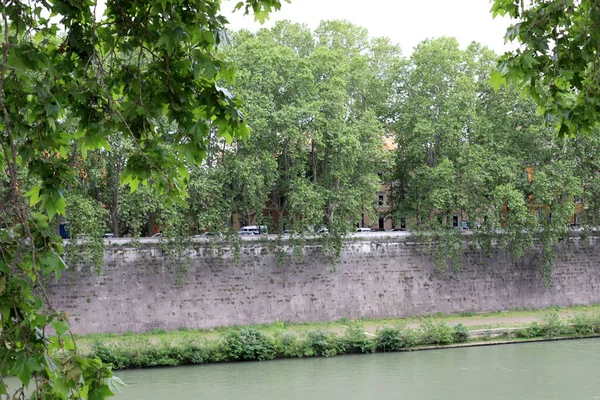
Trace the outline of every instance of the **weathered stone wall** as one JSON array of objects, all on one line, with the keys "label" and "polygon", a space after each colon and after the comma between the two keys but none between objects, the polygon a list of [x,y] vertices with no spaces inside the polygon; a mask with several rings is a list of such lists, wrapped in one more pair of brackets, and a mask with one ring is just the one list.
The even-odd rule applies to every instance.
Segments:
[{"label": "weathered stone wall", "polygon": [[104,270],[100,276],[85,268],[79,271],[66,271],[58,283],[51,286],[49,291],[53,307],[69,312],[74,333],[144,331],[155,329],[206,328],[219,326],[264,323],[276,321],[320,321],[360,317],[377,318],[466,311],[491,311],[521,307],[540,307],[600,303],[600,240],[592,237],[590,246],[582,245],[576,238],[557,253],[552,288],[545,288],[538,262],[534,256],[524,257],[514,264],[506,251],[497,251],[490,258],[475,250],[466,250],[460,274],[450,271],[441,272],[433,264],[421,245],[411,241],[410,236],[357,238],[345,243],[337,269],[322,255],[319,242],[307,244],[303,260],[295,260],[289,248],[282,264],[273,250],[273,245],[262,241],[243,241],[240,264],[234,266],[232,249],[225,247],[220,252],[206,243],[197,243],[192,256],[192,263],[181,283],[177,283],[176,268],[166,261],[156,243],[144,243],[138,248],[114,240],[107,248]]}]

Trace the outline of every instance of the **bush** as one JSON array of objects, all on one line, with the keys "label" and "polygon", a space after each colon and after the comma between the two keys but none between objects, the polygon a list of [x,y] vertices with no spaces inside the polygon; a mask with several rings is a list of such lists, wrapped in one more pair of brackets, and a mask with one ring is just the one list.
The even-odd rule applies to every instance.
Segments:
[{"label": "bush", "polygon": [[588,315],[584,314],[577,314],[570,320],[573,326],[573,330],[575,334],[580,335],[589,335],[594,333],[594,328],[592,320]]},{"label": "bush", "polygon": [[436,345],[453,343],[454,339],[454,333],[453,329],[444,322],[440,322],[436,323],[431,320],[426,320],[420,327],[421,338],[420,343],[423,344],[436,344]]},{"label": "bush", "polygon": [[371,353],[375,351],[376,346],[376,342],[368,337],[362,325],[358,324],[351,324],[347,329],[343,338],[343,353]]},{"label": "bush", "polygon": [[527,326],[527,327],[522,329],[517,332],[517,337],[524,338],[532,338],[537,337],[542,335],[542,331],[537,322],[532,322],[532,323]]},{"label": "bush", "polygon": [[465,325],[461,324],[458,324],[453,327],[454,332],[453,333],[453,342],[456,343],[463,343],[468,341],[470,333],[468,329]]},{"label": "bush", "polygon": [[408,328],[404,328],[400,330],[400,336],[403,342],[405,347],[409,347],[414,346],[419,344],[421,339],[418,331]]},{"label": "bush", "polygon": [[156,347],[152,346],[151,347],[145,348],[131,355],[131,362],[136,367],[175,366],[181,364],[179,352],[179,349],[171,346]]},{"label": "bush", "polygon": [[93,358],[98,358],[104,363],[112,365],[114,369],[123,369],[131,367],[132,363],[131,358],[123,354],[117,349],[100,344],[95,344],[93,348],[91,356]]},{"label": "bush", "polygon": [[256,360],[261,361],[273,359],[275,356],[275,350],[273,340],[254,328],[247,328],[237,331],[232,331],[225,336],[224,350],[229,359],[234,360]]},{"label": "bush", "polygon": [[401,349],[404,345],[400,329],[391,327],[385,327],[377,331],[376,346],[377,350],[385,352],[388,351],[396,351]]},{"label": "bush", "polygon": [[225,361],[229,361],[228,360],[227,354],[225,350],[225,340],[217,340],[213,341],[208,341],[204,343],[205,359],[205,363],[216,363]]},{"label": "bush", "polygon": [[344,352],[338,338],[334,335],[330,333],[322,331],[312,331],[314,332],[309,332],[305,341],[304,356],[334,356]]},{"label": "bush", "polygon": [[195,343],[188,342],[183,345],[180,357],[181,364],[201,364],[207,361],[208,357],[206,350],[201,346]]},{"label": "bush", "polygon": [[560,317],[558,313],[555,309],[549,309],[544,311],[539,318],[539,324],[540,332],[543,336],[547,337],[551,337],[558,336],[564,332],[565,332],[565,326]]},{"label": "bush", "polygon": [[571,320],[573,327],[574,333],[581,335],[588,335],[596,333],[600,333],[600,314],[588,315],[590,314],[576,314]]},{"label": "bush", "polygon": [[600,313],[593,314],[595,315],[590,316],[591,321],[594,332],[595,333],[600,333]]},{"label": "bush", "polygon": [[274,341],[275,350],[277,358],[283,358],[302,357],[304,354],[304,347],[300,344],[296,335],[291,333],[277,334]]}]

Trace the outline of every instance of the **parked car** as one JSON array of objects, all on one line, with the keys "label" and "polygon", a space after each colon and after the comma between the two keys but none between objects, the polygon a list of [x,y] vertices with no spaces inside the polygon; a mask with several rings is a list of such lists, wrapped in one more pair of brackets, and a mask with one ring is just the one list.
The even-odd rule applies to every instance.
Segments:
[{"label": "parked car", "polygon": [[390,231],[395,232],[401,231],[403,232],[408,230],[405,228],[394,228]]},{"label": "parked car", "polygon": [[114,238],[114,234],[112,233],[105,233],[103,236],[103,238],[109,238],[107,239]]},{"label": "parked car", "polygon": [[305,233],[310,234],[316,234],[329,233],[329,231],[327,227],[323,225],[307,225]]},{"label": "parked car", "polygon": [[357,228],[356,232],[371,232],[374,231],[370,228],[367,228],[361,227],[363,228]]},{"label": "parked car", "polygon": [[258,226],[256,225],[252,225],[248,226],[245,226],[240,229],[239,232],[240,235],[254,235],[267,234],[268,232],[267,227],[263,225]]}]

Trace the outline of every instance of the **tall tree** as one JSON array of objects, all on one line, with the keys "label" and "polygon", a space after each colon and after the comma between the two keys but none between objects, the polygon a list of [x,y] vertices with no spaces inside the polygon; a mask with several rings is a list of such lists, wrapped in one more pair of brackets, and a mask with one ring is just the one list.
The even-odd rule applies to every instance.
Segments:
[{"label": "tall tree", "polygon": [[277,161],[277,177],[271,190],[270,207],[278,217],[279,229],[287,228],[301,231],[325,224],[332,230],[347,231],[363,209],[372,210],[376,192],[380,183],[377,174],[381,166],[381,149],[387,110],[382,111],[388,103],[389,90],[383,80],[390,75],[391,68],[401,58],[399,49],[386,40],[369,38],[366,30],[344,21],[328,21],[322,23],[313,34],[306,27],[281,21],[272,30],[263,30],[255,34],[240,32],[234,39],[235,46],[230,49],[230,57],[238,67],[238,79],[234,89],[245,101],[249,121],[254,130],[251,138],[240,146],[239,154],[249,151],[254,155],[261,149],[267,149]]},{"label": "tall tree", "polygon": [[516,258],[533,246],[536,235],[542,242],[544,251],[541,258],[544,275],[549,280],[552,266],[552,248],[566,235],[569,222],[575,212],[574,197],[580,195],[584,180],[577,171],[578,160],[571,145],[554,136],[537,114],[535,104],[514,90],[493,90],[487,79],[497,60],[493,53],[477,44],[471,44],[464,52],[453,39],[442,38],[421,43],[415,50],[404,72],[398,76],[399,97],[396,126],[398,146],[395,169],[391,179],[392,212],[396,220],[405,218],[413,222],[413,228],[435,232],[441,248],[439,261],[444,265],[450,257],[457,264],[462,242],[456,230],[449,229],[460,220],[469,220],[472,226],[481,224],[474,239],[487,244],[500,228],[503,232],[498,238],[500,244],[510,249]]},{"label": "tall tree", "polygon": [[[16,375],[25,387],[35,380],[30,397],[36,399],[105,398],[111,395],[116,382],[107,366],[77,354],[68,332],[67,316],[52,309],[44,297],[43,276],[59,275],[65,265],[61,257],[62,245],[51,224],[56,214],[64,214],[66,208],[65,191],[75,180],[80,170],[71,167],[73,148],[85,158],[89,150],[110,148],[108,135],[119,135],[133,142],[133,149],[121,174],[121,181],[134,188],[141,183],[149,182],[168,198],[177,199],[183,196],[188,164],[197,164],[204,159],[208,131],[213,125],[224,138],[244,137],[249,133],[237,101],[222,86],[221,80],[228,80],[232,75],[219,58],[216,50],[225,36],[226,19],[219,14],[220,0],[191,0],[107,1],[104,16],[96,15],[97,1],[74,2],[66,0],[34,1],[1,1],[2,59],[0,70],[0,166],[6,174],[0,207],[3,228],[0,232],[0,335],[3,345],[0,351],[0,377]],[[279,0],[246,0],[237,5],[261,19],[281,5]],[[39,205],[38,212],[31,212],[25,203],[21,170],[26,170],[33,188],[26,194],[32,206]],[[168,140],[156,130],[163,121],[176,123],[176,129]],[[7,390],[4,380],[0,378],[0,395],[5,395]],[[47,326],[53,327],[56,336],[47,337]],[[16,395],[21,398],[28,396],[23,388]]]},{"label": "tall tree", "polygon": [[395,175],[392,186],[396,218],[414,216],[422,225],[432,227],[441,217],[447,224],[458,204],[460,196],[455,181],[458,175],[457,162],[473,134],[473,122],[476,114],[475,107],[478,73],[476,59],[489,57],[485,50],[473,45],[466,51],[460,50],[455,39],[441,38],[430,41],[426,41],[417,46],[403,74],[398,77],[402,100],[397,104],[399,118],[394,124],[398,145]]}]

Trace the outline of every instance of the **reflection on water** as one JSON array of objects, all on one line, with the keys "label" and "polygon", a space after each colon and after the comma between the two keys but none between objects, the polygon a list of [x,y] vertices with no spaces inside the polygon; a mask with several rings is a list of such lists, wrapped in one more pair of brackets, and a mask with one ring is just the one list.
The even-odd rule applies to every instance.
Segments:
[{"label": "reflection on water", "polygon": [[193,399],[246,400],[315,399],[341,400],[390,399],[499,400],[600,399],[600,339],[581,340],[466,348],[404,353],[395,353],[239,363],[123,371],[115,373],[129,385],[115,399],[165,399],[172,400]]}]

